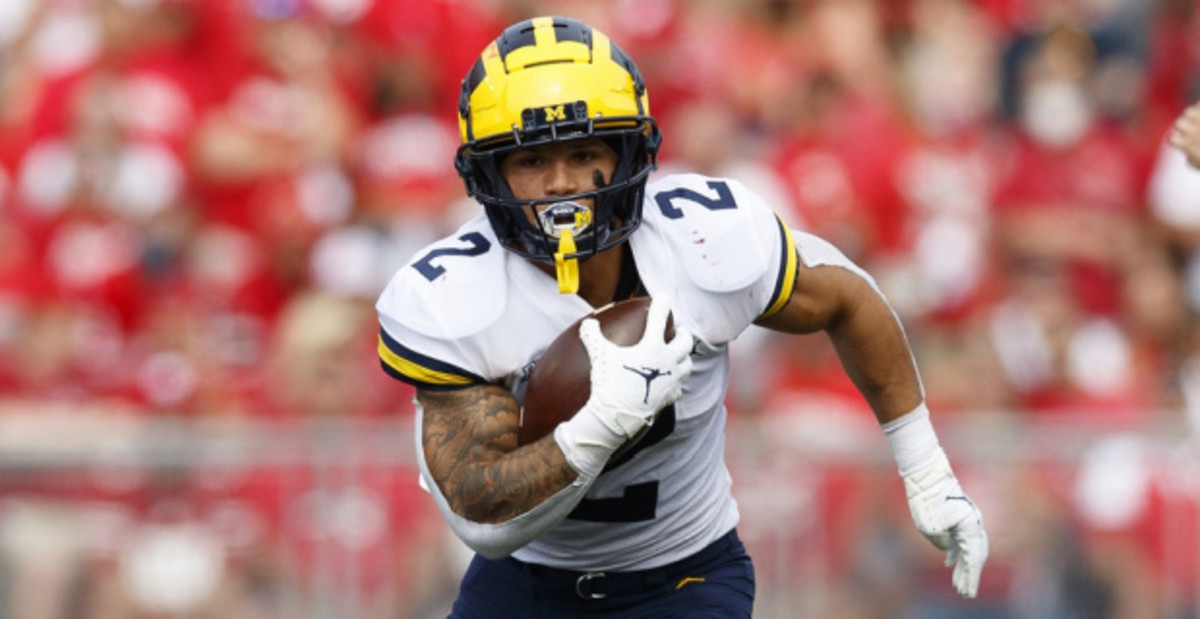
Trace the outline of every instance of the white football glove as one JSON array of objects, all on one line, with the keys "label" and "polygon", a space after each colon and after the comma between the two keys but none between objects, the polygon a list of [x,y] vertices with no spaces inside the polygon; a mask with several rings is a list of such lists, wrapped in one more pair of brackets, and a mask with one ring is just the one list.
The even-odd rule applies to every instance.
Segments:
[{"label": "white football glove", "polygon": [[989,551],[988,540],[980,511],[961,488],[942,449],[938,446],[936,456],[929,463],[903,477],[910,511],[917,529],[939,549],[947,551],[945,566],[954,566],[952,582],[959,595],[973,599],[977,594],[981,573]]},{"label": "white football glove", "polygon": [[589,355],[591,387],[589,399],[578,413],[555,429],[555,438],[570,463],[583,475],[597,475],[613,452],[653,422],[657,412],[675,402],[682,395],[682,383],[692,370],[691,350],[694,342],[691,334],[679,324],[675,324],[675,337],[669,342],[664,342],[663,335],[670,310],[668,300],[656,298],[651,301],[643,336],[637,344],[626,347],[615,345],[602,334],[598,320],[585,319],[580,326],[580,337]]}]

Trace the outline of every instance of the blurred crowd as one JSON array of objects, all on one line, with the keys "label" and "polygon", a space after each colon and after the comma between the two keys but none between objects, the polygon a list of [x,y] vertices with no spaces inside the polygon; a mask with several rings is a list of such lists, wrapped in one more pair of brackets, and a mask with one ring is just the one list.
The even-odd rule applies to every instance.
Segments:
[{"label": "blurred crowd", "polygon": [[[786,222],[832,241],[874,275],[904,321],[921,366],[932,410],[945,419],[1006,417],[1005,424],[1075,423],[1122,432],[1171,422],[1195,432],[1200,422],[1200,173],[1164,141],[1175,116],[1200,96],[1200,3],[1187,0],[3,0],[0,4],[0,407],[6,415],[42,407],[136,418],[266,422],[351,416],[377,420],[411,413],[411,392],[377,369],[373,301],[389,277],[413,251],[480,212],[453,170],[459,81],[480,50],[509,22],[545,13],[576,16],[610,34],[640,64],[665,138],[659,175],[680,169],[739,178],[766,196]],[[753,330],[739,344],[730,408],[737,419],[777,419],[793,433],[879,438],[869,415],[824,340],[770,339]],[[1184,568],[1158,563],[1198,589],[1195,561]],[[1109,559],[1103,580],[1116,581],[1131,562]]]},{"label": "blurred crowd", "polygon": [[[480,49],[508,22],[539,13],[571,13],[607,31],[640,61],[666,138],[661,172],[682,169],[739,177],[762,191],[791,225],[828,238],[875,274],[905,320],[922,359],[931,399],[939,410],[1097,411],[1118,423],[1183,401],[1198,340],[1191,318],[1200,306],[1200,217],[1194,175],[1163,142],[1171,121],[1200,91],[1200,22],[1190,1],[858,0],[625,0],[621,2],[481,0],[11,0],[0,12],[0,391],[10,397],[111,403],[149,414],[263,417],[336,410],[375,415],[397,411],[404,396],[369,369],[370,352],[331,349],[372,331],[369,303],[410,252],[478,212],[452,169],[459,79]],[[811,351],[798,347],[783,372],[742,387],[748,409],[774,385],[827,381]],[[365,385],[348,393],[297,394],[298,390],[335,390],[349,372]],[[322,303],[346,312],[323,318]]]}]

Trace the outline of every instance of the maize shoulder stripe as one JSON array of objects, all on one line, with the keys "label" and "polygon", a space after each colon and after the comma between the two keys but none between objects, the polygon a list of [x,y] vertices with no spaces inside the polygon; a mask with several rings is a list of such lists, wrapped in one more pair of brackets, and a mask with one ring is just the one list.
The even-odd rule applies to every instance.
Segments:
[{"label": "maize shoulder stripe", "polygon": [[769,317],[779,312],[789,301],[794,289],[799,260],[790,230],[777,215],[776,219],[779,227],[781,247],[781,263],[779,269],[779,275],[767,309],[760,315],[759,319]]},{"label": "maize shoulder stripe", "polygon": [[390,376],[423,389],[449,389],[489,383],[483,377],[449,364],[418,353],[402,345],[381,329],[377,348],[382,367]]}]

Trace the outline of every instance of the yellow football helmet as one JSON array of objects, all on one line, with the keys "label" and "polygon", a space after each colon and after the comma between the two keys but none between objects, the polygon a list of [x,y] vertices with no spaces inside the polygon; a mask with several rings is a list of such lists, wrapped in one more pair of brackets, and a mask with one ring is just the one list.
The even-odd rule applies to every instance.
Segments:
[{"label": "yellow football helmet", "polygon": [[[533,259],[559,262],[579,260],[623,242],[640,224],[645,181],[656,165],[661,133],[649,112],[645,82],[632,59],[604,34],[577,20],[563,17],[540,17],[512,25],[486,47],[464,79],[458,109],[462,143],[456,154],[456,169],[465,182],[468,193],[482,203],[501,243],[512,252]],[[537,207],[548,202],[516,200],[498,170],[503,157],[517,148],[588,137],[603,138],[620,156],[612,181],[596,190],[554,199],[555,206],[537,213]],[[572,202],[582,197],[595,199],[591,214]]]}]

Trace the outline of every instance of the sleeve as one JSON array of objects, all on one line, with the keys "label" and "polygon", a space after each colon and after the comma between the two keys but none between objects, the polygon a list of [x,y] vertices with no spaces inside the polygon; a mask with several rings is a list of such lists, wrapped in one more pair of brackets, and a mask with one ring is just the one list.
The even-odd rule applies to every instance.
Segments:
[{"label": "sleeve", "polygon": [[496,259],[492,244],[479,233],[469,232],[454,238],[444,240],[420,252],[394,275],[380,295],[375,306],[380,326],[377,351],[383,370],[392,377],[421,389],[453,389],[492,382],[489,378],[487,335],[500,316],[505,304],[502,267]]},{"label": "sleeve", "polygon": [[708,343],[718,344],[731,341],[756,320],[777,313],[787,304],[794,288],[799,260],[790,228],[759,195],[735,179],[688,175],[673,175],[655,184],[646,204],[652,215],[647,218],[661,243],[662,254],[647,252],[648,263],[674,262],[680,280],[657,282],[660,289],[675,291],[675,299],[690,310],[689,328]]},{"label": "sleeve", "polygon": [[435,390],[452,389],[487,383],[486,379],[471,371],[428,355],[423,354],[402,344],[383,327],[380,328],[377,350],[383,370],[392,377],[421,389],[431,389]]},{"label": "sleeve", "polygon": [[767,297],[766,307],[757,319],[766,318],[780,311],[787,303],[793,293],[798,267],[798,256],[791,229],[776,215],[775,220],[778,229],[779,245],[778,257],[774,271],[774,284],[770,293]]}]

